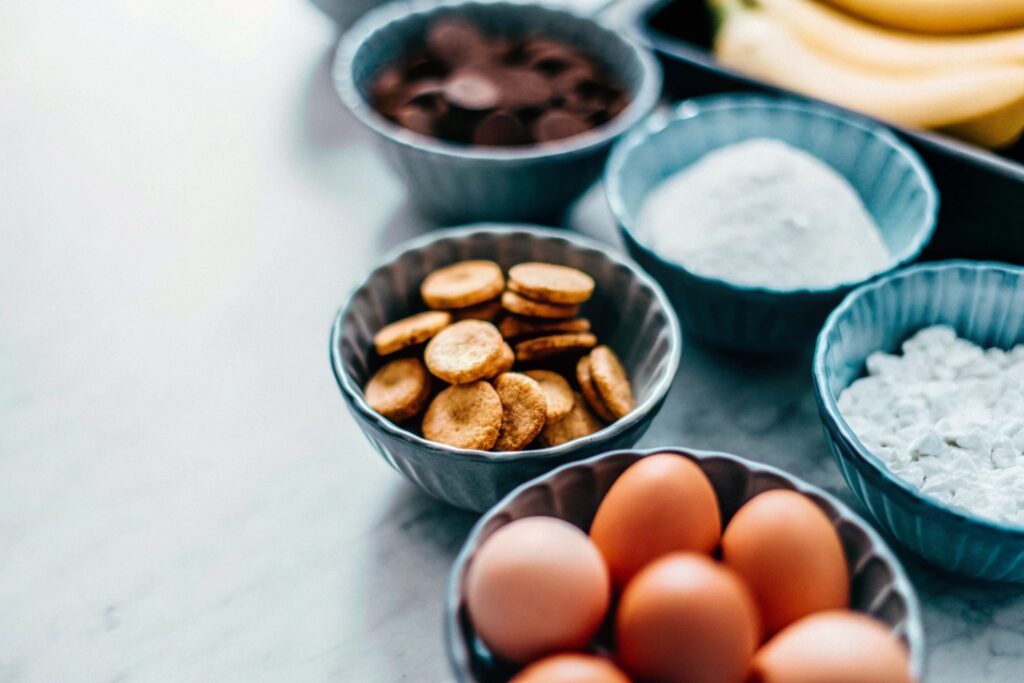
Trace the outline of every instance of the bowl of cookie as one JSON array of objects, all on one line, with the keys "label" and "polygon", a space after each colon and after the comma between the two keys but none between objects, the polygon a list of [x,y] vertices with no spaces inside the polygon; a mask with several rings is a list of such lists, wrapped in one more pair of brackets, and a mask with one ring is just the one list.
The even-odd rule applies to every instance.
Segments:
[{"label": "bowl of cookie", "polygon": [[662,289],[633,262],[604,245],[568,232],[523,225],[480,224],[434,232],[399,247],[357,287],[337,315],[330,335],[330,358],[334,374],[348,408],[373,447],[396,470],[432,496],[463,509],[486,510],[515,487],[562,464],[637,443],[659,411],[678,368],[682,345],[678,320]]}]

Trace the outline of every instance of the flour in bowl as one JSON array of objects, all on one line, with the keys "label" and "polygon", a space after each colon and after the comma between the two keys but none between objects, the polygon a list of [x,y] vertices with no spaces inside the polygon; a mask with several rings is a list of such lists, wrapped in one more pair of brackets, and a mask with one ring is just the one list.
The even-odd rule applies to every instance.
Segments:
[{"label": "flour in bowl", "polygon": [[639,218],[640,231],[656,252],[696,273],[742,285],[788,290],[804,288],[817,289],[861,281],[890,267],[893,260],[874,221],[857,192],[844,177],[820,160],[777,139],[756,138],[713,151],[655,187],[645,199]]},{"label": "flour in bowl", "polygon": [[984,349],[958,337],[950,327],[937,326],[923,329],[903,344],[903,356],[875,352],[867,360],[868,376],[855,382],[838,397],[839,410],[863,444],[883,461],[890,470],[926,495],[980,516],[1008,524],[1024,525],[1024,344],[1007,351],[998,348]]}]

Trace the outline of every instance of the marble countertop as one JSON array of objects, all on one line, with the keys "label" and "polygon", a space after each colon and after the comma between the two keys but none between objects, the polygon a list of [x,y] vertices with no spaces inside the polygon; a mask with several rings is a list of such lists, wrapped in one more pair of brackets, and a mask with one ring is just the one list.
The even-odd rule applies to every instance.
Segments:
[{"label": "marble countertop", "polygon": [[[390,246],[427,228],[406,205],[401,185],[382,167],[367,135],[343,112],[330,87],[327,68],[337,29],[321,8],[298,0],[245,3],[163,0],[36,3],[16,0],[0,3],[0,207],[0,683],[71,681],[444,681],[448,679],[441,638],[441,604],[447,569],[475,518],[422,496],[375,455],[344,408],[327,363],[327,333],[333,315],[352,285]],[[679,444],[728,450],[785,467],[850,501],[825,448],[812,399],[806,357],[751,363],[689,346],[668,401],[642,445]],[[906,559],[924,606],[932,682],[1020,680],[1024,653],[1024,601],[1020,589],[949,580]],[[574,226],[599,238],[615,239],[597,192],[574,214]]]}]

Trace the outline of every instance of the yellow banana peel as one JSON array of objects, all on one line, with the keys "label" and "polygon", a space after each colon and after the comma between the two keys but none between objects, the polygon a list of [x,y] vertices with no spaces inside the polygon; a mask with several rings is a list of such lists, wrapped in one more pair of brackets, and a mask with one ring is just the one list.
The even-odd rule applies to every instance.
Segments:
[{"label": "yellow banana peel", "polygon": [[1020,0],[826,0],[832,5],[871,22],[908,31],[927,33],[972,33],[1024,27],[1024,3]]},{"label": "yellow banana peel", "polygon": [[958,138],[991,149],[998,149],[1010,146],[1019,141],[1024,133],[1024,98],[1017,102],[995,112],[971,120],[945,127],[941,131]]},{"label": "yellow banana peel", "polygon": [[976,120],[1009,107],[1024,98],[1024,64],[968,64],[933,72],[909,74],[886,73],[849,65],[806,44],[778,21],[763,11],[751,10],[727,2],[719,5],[721,24],[716,38],[715,56],[725,65],[783,87],[895,123],[912,127],[943,128]]},{"label": "yellow banana peel", "polygon": [[980,63],[1016,63],[1024,65],[1024,28],[967,36],[925,36],[878,27],[832,9],[816,0],[756,0],[756,5],[800,37],[802,41],[849,64],[885,71],[908,72],[945,69]]}]

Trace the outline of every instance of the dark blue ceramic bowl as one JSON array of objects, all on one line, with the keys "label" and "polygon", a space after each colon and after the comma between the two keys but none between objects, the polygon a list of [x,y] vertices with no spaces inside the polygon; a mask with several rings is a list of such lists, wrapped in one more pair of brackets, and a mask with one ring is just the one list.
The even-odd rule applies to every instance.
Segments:
[{"label": "dark blue ceramic bowl", "polygon": [[[756,137],[776,138],[822,159],[851,183],[874,218],[893,257],[892,269],[916,259],[934,232],[939,199],[929,173],[915,152],[884,128],[859,117],[808,102],[757,95],[721,95],[688,100],[676,108],[670,117],[655,117],[619,142],[613,150],[605,174],[608,199],[630,254],[662,284],[676,308],[686,335],[715,347],[751,353],[775,353],[809,346],[828,312],[859,282],[850,282],[832,288],[783,290],[739,285],[695,273],[653,251],[637,219],[647,193],[656,185],[715,149]],[[685,229],[685,212],[680,217],[680,229]]]},{"label": "dark blue ceramic bowl", "polygon": [[[431,495],[458,507],[482,512],[516,486],[559,465],[609,450],[632,446],[640,439],[661,407],[678,367],[681,351],[681,335],[676,317],[662,289],[634,264],[607,246],[567,232],[522,226],[481,225],[437,231],[400,247],[356,289],[337,316],[331,332],[330,355],[334,374],[351,413],[373,446],[390,465]],[[519,452],[502,453],[456,448],[432,442],[384,418],[366,404],[362,389],[373,370],[372,338],[375,332],[387,323],[423,309],[418,286],[431,271],[462,259],[493,259],[505,269],[524,261],[543,261],[571,266],[589,273],[596,282],[595,296],[581,307],[581,315],[590,319],[597,338],[614,349],[629,372],[639,407],[595,434],[555,447]]]},{"label": "dark blue ceramic bowl", "polygon": [[519,518],[542,515],[562,518],[587,532],[601,500],[620,475],[633,463],[655,453],[673,452],[691,459],[705,472],[715,489],[725,524],[744,502],[765,491],[779,488],[799,491],[820,507],[832,522],[842,542],[851,579],[851,608],[870,615],[889,627],[908,647],[914,679],[923,680],[925,645],[917,596],[898,559],[867,522],[830,494],[779,469],[725,453],[676,448],[659,448],[640,451],[622,451],[607,453],[560,468],[519,487],[487,513],[473,528],[454,564],[449,581],[445,613],[445,635],[450,664],[459,683],[488,683],[507,680],[513,669],[497,660],[476,636],[465,606],[465,576],[479,547],[499,528]]},{"label": "dark blue ceramic bowl", "polygon": [[874,351],[893,352],[920,328],[940,324],[952,326],[960,336],[982,346],[1007,348],[1024,341],[1024,268],[988,263],[953,261],[915,266],[878,280],[851,293],[828,318],[818,338],[813,361],[813,376],[818,406],[831,451],[848,485],[882,528],[904,546],[930,563],[954,573],[990,580],[1024,582],[1024,527],[1014,527],[983,519],[930,498],[890,472],[880,459],[864,446],[836,407],[839,394],[865,372],[865,360]]},{"label": "dark blue ceramic bowl", "polygon": [[[519,221],[554,220],[599,177],[612,142],[647,116],[658,100],[662,82],[660,68],[652,55],[629,39],[591,19],[554,5],[488,0],[398,0],[368,13],[341,38],[334,66],[334,82],[342,101],[361,123],[373,131],[388,162],[404,180],[414,203],[423,211],[446,224],[486,220]],[[631,102],[620,114],[606,124],[567,139],[523,147],[480,147],[456,144],[412,132],[389,121],[374,110],[367,99],[376,74],[410,48],[420,45],[427,26],[438,18],[463,17],[492,34],[512,37],[534,33],[570,43],[600,62],[610,75],[627,88]]]}]

